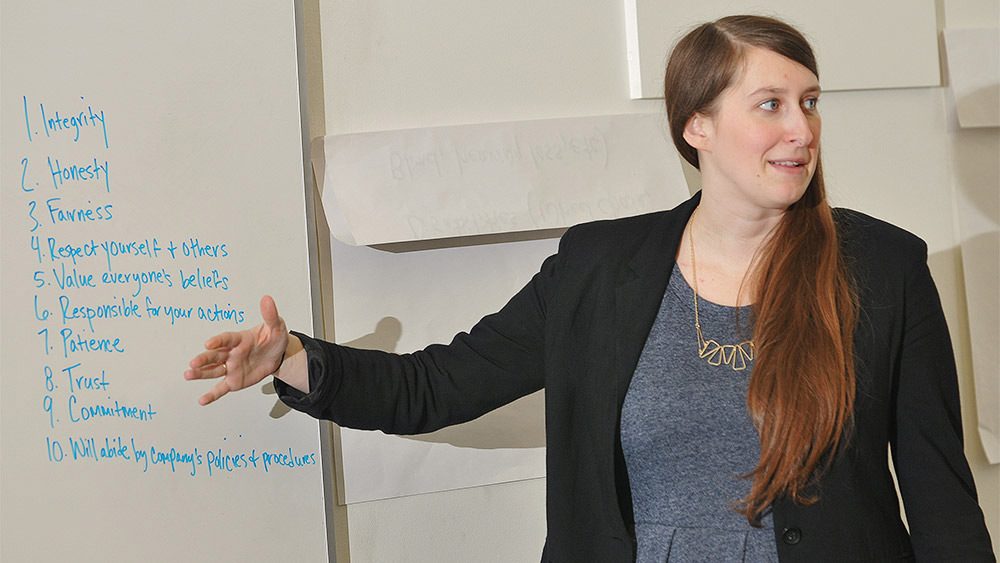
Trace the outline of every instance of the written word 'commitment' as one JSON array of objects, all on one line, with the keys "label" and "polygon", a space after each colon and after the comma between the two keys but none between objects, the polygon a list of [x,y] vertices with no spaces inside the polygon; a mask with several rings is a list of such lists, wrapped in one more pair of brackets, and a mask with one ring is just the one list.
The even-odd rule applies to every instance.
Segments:
[{"label": "written word 'commitment'", "polygon": [[54,400],[52,395],[43,396],[43,409],[49,416],[50,427],[54,428],[59,424],[67,422],[75,425],[99,419],[111,419],[126,420],[132,422],[151,422],[157,414],[150,403],[146,407],[130,405],[108,396],[106,401],[97,401],[89,399],[84,402],[79,399],[76,393],[71,393],[66,400],[66,410],[64,414]]},{"label": "written word 'commitment'", "polygon": [[85,404],[80,403],[75,393],[68,396],[68,412],[70,422],[77,423],[102,418],[113,418],[144,422],[150,422],[157,413],[149,403],[146,407],[138,407],[121,403],[117,400],[108,397],[108,402]]}]

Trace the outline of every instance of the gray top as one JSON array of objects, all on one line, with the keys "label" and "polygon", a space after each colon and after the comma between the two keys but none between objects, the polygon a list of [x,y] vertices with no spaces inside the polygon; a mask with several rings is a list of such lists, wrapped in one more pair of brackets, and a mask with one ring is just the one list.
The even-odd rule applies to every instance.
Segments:
[{"label": "gray top", "polygon": [[[760,454],[758,435],[747,412],[745,400],[752,361],[744,371],[735,371],[730,364],[712,365],[700,357],[694,322],[694,294],[676,265],[628,390],[621,415],[621,438],[631,486],[638,544],[637,562],[778,562],[771,514],[767,513],[760,529],[751,527],[745,517],[731,510],[732,504],[749,494],[750,480],[739,478],[754,469]],[[736,328],[737,308],[717,305],[699,298],[698,307],[703,336],[728,346],[750,338],[750,307],[739,307],[740,334]]]}]

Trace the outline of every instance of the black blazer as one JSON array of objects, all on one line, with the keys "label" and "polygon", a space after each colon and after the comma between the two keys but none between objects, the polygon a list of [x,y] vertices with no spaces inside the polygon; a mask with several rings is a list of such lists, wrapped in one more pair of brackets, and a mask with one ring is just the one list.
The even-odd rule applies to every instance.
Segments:
[{"label": "black blazer", "polygon": [[[412,354],[398,355],[346,348],[304,337],[312,391],[307,397],[277,382],[282,399],[294,408],[348,427],[398,434],[423,433],[472,419],[542,387],[546,390],[547,479],[547,538],[541,560],[556,562],[630,562],[635,552],[630,489],[619,437],[620,412],[627,388],[665,291],[683,229],[701,194],[670,211],[573,227],[563,236],[558,253],[545,261],[540,271],[500,312],[488,316],[447,345],[433,345]],[[858,384],[854,434],[813,492],[821,500],[807,507],[782,499],[773,506],[774,530],[780,561],[995,561],[963,446],[956,374],[951,346],[938,296],[926,265],[926,245],[910,233],[856,212],[838,209],[836,216],[845,252],[859,288],[861,316],[855,339]],[[890,445],[911,532],[901,522],[887,454]]]}]

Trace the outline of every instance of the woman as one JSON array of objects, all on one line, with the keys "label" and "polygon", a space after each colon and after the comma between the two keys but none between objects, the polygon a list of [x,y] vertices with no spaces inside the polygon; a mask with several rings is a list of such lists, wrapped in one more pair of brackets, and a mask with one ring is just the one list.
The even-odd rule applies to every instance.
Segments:
[{"label": "woman", "polygon": [[[223,378],[200,400],[203,405],[274,374],[281,397],[292,407],[349,427],[403,434],[427,432],[474,418],[542,387],[546,389],[547,479],[547,538],[542,561],[913,561],[994,561],[963,447],[954,360],[939,300],[926,265],[926,246],[911,234],[856,212],[830,209],[826,202],[819,155],[818,71],[811,49],[800,33],[778,20],[737,15],[699,26],[677,44],[666,69],[665,92],[670,129],[679,152],[702,173],[702,192],[671,211],[582,225],[566,231],[558,251],[506,306],[451,342],[406,355],[349,349],[288,332],[269,296],[260,302],[264,323],[252,330],[215,336],[191,363],[186,379]],[[886,456],[890,444],[910,529],[903,528]]]}]

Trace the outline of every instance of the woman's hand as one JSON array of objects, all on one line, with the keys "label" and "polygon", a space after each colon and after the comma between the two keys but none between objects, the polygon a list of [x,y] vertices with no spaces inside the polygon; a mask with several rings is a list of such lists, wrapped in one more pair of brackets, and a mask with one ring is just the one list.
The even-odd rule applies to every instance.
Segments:
[{"label": "woman's hand", "polygon": [[198,400],[201,405],[208,405],[231,391],[237,391],[257,384],[280,367],[289,339],[285,323],[278,314],[274,300],[269,296],[263,296],[260,306],[263,323],[251,329],[238,332],[226,332],[210,338],[205,344],[205,350],[190,361],[190,369],[183,374],[186,380],[223,378]]}]

